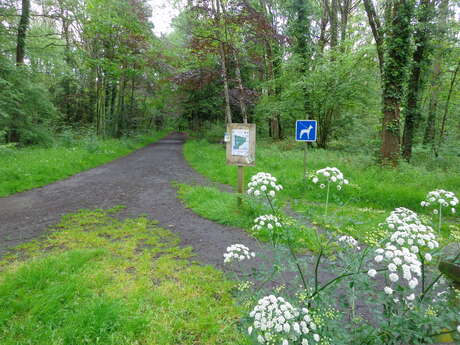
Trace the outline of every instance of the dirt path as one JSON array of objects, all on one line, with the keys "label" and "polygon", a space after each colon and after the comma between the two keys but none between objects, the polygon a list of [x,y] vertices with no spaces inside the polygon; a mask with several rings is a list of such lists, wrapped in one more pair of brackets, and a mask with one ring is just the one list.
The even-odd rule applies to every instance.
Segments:
[{"label": "dirt path", "polygon": [[118,205],[126,206],[122,216],[137,216],[144,214],[159,221],[161,226],[171,230],[180,236],[182,245],[193,247],[198,261],[218,267],[222,267],[222,256],[227,246],[234,243],[242,243],[254,248],[258,247],[256,241],[248,236],[243,230],[220,225],[200,217],[184,207],[176,195],[176,191],[170,183],[176,181],[192,184],[209,184],[209,181],[198,174],[188,165],[183,156],[182,149],[186,138],[184,134],[175,133],[155,143],[136,151],[129,155],[102,166],[83,172],[64,180],[39,188],[0,199],[0,255],[8,248],[35,238],[44,233],[49,226],[57,223],[62,215],[84,208],[108,208]]}]

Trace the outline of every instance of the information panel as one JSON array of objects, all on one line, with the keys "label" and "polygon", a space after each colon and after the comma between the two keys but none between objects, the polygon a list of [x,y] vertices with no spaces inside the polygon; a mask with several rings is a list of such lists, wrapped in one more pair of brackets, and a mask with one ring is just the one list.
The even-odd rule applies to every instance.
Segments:
[{"label": "information panel", "polygon": [[227,143],[227,164],[231,165],[250,166],[255,166],[255,150],[256,130],[255,124],[247,124],[233,123],[227,125],[227,131],[230,135],[230,139]]}]

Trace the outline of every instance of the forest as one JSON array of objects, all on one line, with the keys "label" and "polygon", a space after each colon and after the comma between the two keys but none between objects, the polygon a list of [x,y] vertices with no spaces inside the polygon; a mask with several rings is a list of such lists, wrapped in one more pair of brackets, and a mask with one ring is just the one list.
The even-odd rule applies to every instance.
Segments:
[{"label": "forest", "polygon": [[[407,345],[460,344],[460,219],[458,213],[460,181],[460,0],[0,0],[0,345],[221,345]],[[296,120],[316,120],[302,129],[310,140],[310,130],[318,134],[316,142],[296,142]],[[175,13],[168,31],[157,30],[170,19],[160,13],[161,4]]]},{"label": "forest", "polygon": [[171,2],[179,11],[170,34],[154,35],[155,23],[151,21],[152,9],[148,0],[3,0],[0,9],[0,145],[19,146],[35,145],[50,146],[61,136],[96,136],[100,138],[118,138],[165,127],[188,131],[215,141],[222,139],[226,123],[239,122],[257,123],[259,138],[292,139],[295,119],[313,119],[318,121],[319,133],[317,148],[366,152],[378,162],[395,166],[401,161],[457,161],[460,151],[460,119],[457,113],[460,100],[459,73],[460,60],[459,31],[459,4],[457,0],[402,0],[398,1],[346,0],[194,0]]}]

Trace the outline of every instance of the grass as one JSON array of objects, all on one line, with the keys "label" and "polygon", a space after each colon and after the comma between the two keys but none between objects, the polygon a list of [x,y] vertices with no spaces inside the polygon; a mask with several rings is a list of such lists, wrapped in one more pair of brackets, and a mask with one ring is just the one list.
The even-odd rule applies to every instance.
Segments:
[{"label": "grass", "polygon": [[124,140],[112,139],[102,140],[87,138],[81,141],[62,143],[51,148],[33,147],[15,149],[17,148],[0,147],[0,197],[42,186],[73,175],[79,172],[92,168],[128,154],[134,150],[158,140],[166,135],[168,131],[162,131],[151,135],[146,135]]},{"label": "grass", "polygon": [[[251,198],[245,197],[242,203],[239,207],[236,194],[221,191],[214,187],[204,186],[194,186],[183,184],[178,184],[178,196],[185,204],[189,208],[197,214],[203,217],[224,225],[242,228],[246,230],[255,237],[263,241],[270,241],[270,237],[267,232],[253,231],[254,219],[260,215],[270,213],[269,209],[255,202]],[[308,226],[297,226],[297,224],[290,229],[296,248],[300,250],[307,248],[313,251],[318,251],[319,247],[314,229]]]},{"label": "grass", "polygon": [[[279,193],[282,203],[289,203],[292,209],[304,215],[308,221],[339,233],[351,235],[369,244],[374,244],[380,240],[384,234],[379,231],[378,226],[395,207],[407,207],[425,216],[427,222],[431,221],[428,211],[420,206],[420,201],[424,199],[427,192],[439,188],[450,190],[460,196],[460,173],[454,168],[447,171],[437,169],[428,171],[425,167],[417,167],[403,164],[397,169],[383,168],[374,163],[371,157],[364,155],[322,150],[308,150],[308,171],[313,172],[328,165],[338,167],[350,181],[350,185],[343,188],[341,192],[332,193],[329,206],[329,216],[324,218],[325,190],[302,178],[303,172],[303,152],[300,146],[291,142],[271,143],[261,141],[257,147],[256,167],[245,168],[246,180],[259,171],[271,172],[284,187],[283,193]],[[232,185],[236,191],[237,175],[235,166],[227,166],[225,162],[225,150],[222,145],[209,143],[203,140],[191,140],[186,143],[184,150],[185,157],[194,169],[216,182]],[[200,213],[205,207],[198,204],[208,199],[218,200],[214,192],[202,189],[201,193],[208,191],[208,196],[202,195],[194,200],[184,200],[193,209],[204,216],[209,217],[207,213],[214,212],[213,219],[225,224],[224,220],[231,211],[222,210],[218,213],[210,210]],[[460,231],[458,225],[459,217],[448,215],[443,230],[447,238],[450,231]],[[239,226],[236,221],[232,225]]]},{"label": "grass", "polygon": [[180,240],[170,232],[158,227],[155,222],[143,217],[120,221],[113,216],[116,210],[85,210],[64,217],[61,223],[43,240],[25,243],[0,261],[0,337],[2,345],[112,344],[116,345],[133,344],[246,344],[245,337],[240,334],[236,326],[240,311],[235,305],[231,294],[233,284],[225,279],[222,273],[208,266],[202,266],[193,262],[191,248],[179,247]]}]

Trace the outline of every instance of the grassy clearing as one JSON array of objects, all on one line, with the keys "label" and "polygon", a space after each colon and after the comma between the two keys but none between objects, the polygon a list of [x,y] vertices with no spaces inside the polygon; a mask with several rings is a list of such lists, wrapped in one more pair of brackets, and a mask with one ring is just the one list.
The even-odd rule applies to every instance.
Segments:
[{"label": "grassy clearing", "polygon": [[[284,189],[280,196],[283,202],[288,202],[294,210],[303,214],[312,222],[344,234],[349,234],[368,243],[375,243],[384,235],[378,232],[378,226],[394,208],[404,206],[426,216],[428,221],[432,219],[420,205],[420,201],[424,199],[427,192],[439,188],[447,189],[460,196],[460,172],[453,168],[449,170],[435,169],[429,171],[423,167],[415,167],[403,164],[397,169],[387,169],[377,166],[369,156],[332,151],[308,150],[308,168],[310,172],[328,166],[337,166],[352,183],[340,192],[332,192],[329,207],[329,216],[324,218],[325,191],[312,183],[303,181],[303,152],[300,145],[284,142],[276,144],[261,142],[257,148],[256,167],[246,168],[246,179],[260,171],[269,172],[278,178]],[[236,186],[236,167],[225,165],[225,150],[222,145],[195,140],[186,142],[184,150],[185,157],[197,171],[217,182]],[[443,231],[447,235],[450,230],[458,230],[458,217],[448,215]],[[192,208],[201,209],[197,204],[202,200],[206,200],[206,196],[202,195]],[[217,199],[214,194],[209,193],[208,198]],[[227,216],[223,214],[219,216],[221,220]]]},{"label": "grassy clearing", "polygon": [[18,149],[5,147],[0,149],[0,197],[42,186],[70,176],[82,171],[95,167],[130,153],[134,150],[158,140],[166,135],[168,131],[162,131],[154,134],[119,140],[115,139],[102,140],[88,138],[79,142],[62,143],[54,147],[47,148],[31,147]]},{"label": "grassy clearing", "polygon": [[0,337],[2,345],[32,344],[36,345],[81,344],[150,344],[246,344],[245,337],[238,332],[236,324],[239,319],[239,312],[231,296],[232,283],[225,280],[222,273],[210,267],[204,267],[190,261],[192,248],[179,248],[179,239],[169,231],[157,227],[155,223],[145,218],[118,220],[111,215],[115,210],[106,211],[96,210],[66,216],[46,240],[31,242],[18,247],[16,252],[0,260]]}]

